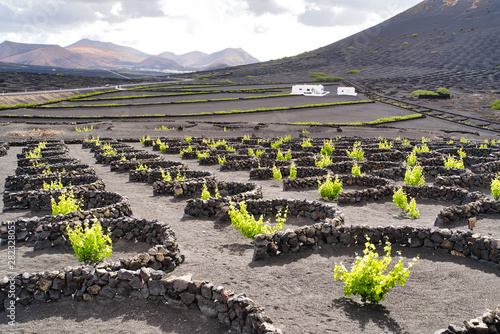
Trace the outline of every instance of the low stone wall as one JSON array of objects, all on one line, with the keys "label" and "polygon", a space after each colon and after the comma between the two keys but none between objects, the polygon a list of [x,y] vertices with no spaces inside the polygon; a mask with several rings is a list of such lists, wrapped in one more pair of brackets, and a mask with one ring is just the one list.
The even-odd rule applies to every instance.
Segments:
[{"label": "low stone wall", "polygon": [[[387,161],[394,162],[400,162],[405,160],[408,153],[397,150],[381,150],[377,149],[375,150],[370,150],[366,152],[366,150],[364,155],[366,159],[377,162]],[[380,152],[383,151],[385,152]]]},{"label": "low stone wall", "polygon": [[[303,157],[305,158],[294,159],[294,163],[299,167],[316,167],[315,162],[315,160],[319,160],[318,158],[312,157]],[[335,163],[347,161],[351,161],[354,159],[347,156],[329,156],[329,157],[332,161],[332,163]]]},{"label": "low stone wall", "polygon": [[[220,219],[224,220],[228,218],[227,213],[229,209],[230,202],[237,203],[251,199],[260,199],[263,197],[262,192],[262,187],[251,183],[227,182],[217,182],[217,186],[221,197],[219,198],[211,197],[206,200],[198,199],[189,199],[184,210],[184,214],[195,217],[210,217],[220,215]],[[215,193],[214,185],[212,184],[206,186],[211,194]]]},{"label": "low stone wall", "polygon": [[397,228],[392,226],[382,227],[354,226],[344,226],[336,227],[329,223],[318,223],[311,226],[302,227],[296,230],[279,231],[273,235],[263,234],[256,236],[254,244],[254,260],[264,259],[269,257],[298,251],[302,249],[324,244],[340,244],[345,246],[362,245],[366,242],[365,236],[369,237],[371,242],[375,244],[382,244],[387,240],[392,244],[415,248],[424,247],[432,249],[446,249],[453,253],[479,260],[489,261],[496,264],[500,264],[500,240],[482,236],[469,231],[452,231],[448,229],[439,229],[421,228],[406,226]]},{"label": "low stone wall", "polygon": [[110,163],[110,170],[116,172],[121,173],[128,172],[132,170],[136,170],[140,163],[141,164],[148,167],[148,169],[159,168],[175,168],[175,167],[179,168],[187,166],[181,162],[169,161],[165,161],[160,157],[153,159],[129,160],[121,161],[123,160],[117,160]]},{"label": "low stone wall", "polygon": [[[53,150],[60,151],[66,151],[66,153],[69,149],[67,145],[62,142],[58,143],[47,143],[45,147],[43,148],[39,148],[39,149],[42,153],[46,151],[55,151]],[[22,155],[23,154],[27,153],[35,148],[38,148],[39,144],[35,144],[37,145],[28,145],[27,147],[23,147],[21,151]]]},{"label": "low stone wall", "polygon": [[[363,162],[356,162],[362,173],[370,173],[374,171],[382,171],[393,168],[397,168],[401,167],[401,162],[381,161],[365,161]],[[352,168],[354,164],[355,160],[354,159],[347,161],[337,162],[327,166],[325,168],[330,171],[334,174],[351,174]]]},{"label": "low stone wall", "polygon": [[[179,154],[181,150],[181,147],[177,146],[175,147],[171,147],[165,148],[163,152],[160,153],[167,154]],[[155,149],[155,146],[153,146],[153,150],[155,151],[159,151],[159,146],[158,144],[158,149]]]},{"label": "low stone wall", "polygon": [[[33,211],[47,210],[51,210],[51,198],[56,198],[60,195],[62,190],[66,191],[71,190],[75,193],[104,191],[105,185],[103,181],[94,176],[95,180],[92,182],[85,183],[83,182],[77,185],[73,184],[68,187],[56,189],[46,189],[30,190],[19,192],[4,192],[3,197],[3,202],[4,204],[3,211],[29,209]],[[87,182],[87,179],[83,180]]]},{"label": "low stone wall", "polygon": [[475,173],[481,174],[482,173],[495,173],[500,172],[500,159],[499,161],[495,161],[483,163],[481,163],[471,166],[471,171]]},{"label": "low stone wall", "polygon": [[496,173],[477,174],[465,173],[460,175],[442,176],[437,176],[434,182],[435,185],[440,186],[445,186],[450,187],[454,186],[463,188],[480,187],[489,186],[491,183],[491,179],[495,177]]},{"label": "low stone wall", "polygon": [[436,334],[466,334],[489,333],[493,334],[496,333],[500,333],[500,305],[494,310],[488,310],[480,316],[471,320],[463,322],[463,326],[459,326],[454,324],[450,324],[446,329],[439,330],[433,333]]},{"label": "low stone wall", "polygon": [[407,195],[416,199],[423,198],[431,199],[436,200],[443,200],[449,203],[461,204],[465,204],[473,202],[485,197],[481,192],[470,192],[465,189],[461,189],[450,187],[441,187],[430,185],[424,185],[422,186],[403,186],[403,190]]},{"label": "low stone wall", "polygon": [[82,170],[92,168],[87,164],[82,164],[77,161],[73,161],[75,162],[66,164],[64,163],[60,163],[48,166],[34,166],[20,167],[16,168],[15,175],[38,175],[43,173],[48,167],[52,173],[61,173],[65,172]]},{"label": "low stone wall", "polygon": [[248,170],[253,168],[257,168],[259,165],[259,159],[253,156],[249,156],[244,159],[238,160],[227,160],[220,166],[220,170],[223,171],[229,171],[234,170],[232,171],[243,170]]},{"label": "low stone wall", "polygon": [[[163,181],[162,170],[158,168],[159,169],[141,170],[133,170],[129,171],[129,182],[140,182],[152,184],[157,181]],[[180,169],[175,166],[174,167],[163,169],[163,174],[169,173],[174,182],[179,174],[187,179],[186,180],[202,178],[211,176],[215,176],[212,172],[196,171],[187,170],[187,165],[185,167],[186,169]]]},{"label": "low stone wall", "polygon": [[[328,170],[323,168],[313,167],[296,167],[297,174],[297,178],[313,177],[318,176],[323,176],[328,174]],[[256,179],[260,180],[273,179],[273,173],[272,168],[257,168],[250,170],[250,179]],[[290,173],[290,167],[279,167],[280,172],[281,170],[282,177],[289,177]]]},{"label": "low stone wall", "polygon": [[[389,179],[387,179],[376,176],[369,175],[355,176],[348,174],[344,174],[342,175],[338,175],[339,179],[344,184],[350,185],[371,187],[386,186],[390,185],[394,182]],[[282,179],[284,191],[295,189],[301,189],[318,188],[319,186],[318,181],[322,183],[326,180],[329,175],[332,179],[336,176],[329,174],[327,175],[312,177],[290,179],[284,178]],[[342,196],[345,193],[341,193]]]},{"label": "low stone wall", "polygon": [[[336,226],[343,225],[344,223],[344,214],[337,208],[326,203],[317,201],[299,200],[292,200],[277,198],[278,199],[266,200],[249,200],[245,201],[247,207],[247,211],[257,217],[261,215],[273,214],[274,215],[283,210],[288,209],[288,216],[303,217],[311,219],[315,221],[322,221],[331,223]],[[234,207],[239,209],[239,204],[235,202]]]},{"label": "low stone wall", "polygon": [[211,155],[207,157],[202,157],[198,159],[199,161],[199,165],[215,165],[219,164],[219,157],[221,158],[225,157],[226,161],[235,160],[245,160],[249,158],[249,156],[247,155],[241,155],[233,154],[230,152],[225,151],[221,153],[214,152],[211,152]]},{"label": "low stone wall", "polygon": [[366,189],[354,191],[343,192],[338,196],[337,202],[342,204],[347,203],[351,204],[369,201],[372,200],[381,200],[393,195],[393,191],[395,183],[391,180],[373,176],[364,175],[360,176],[346,175],[342,175],[338,177],[341,179],[344,186],[361,186],[370,187]]},{"label": "low stone wall", "polygon": [[8,153],[9,148],[9,144],[8,143],[0,142],[0,157],[3,156],[7,155]]},{"label": "low stone wall", "polygon": [[139,159],[137,160],[146,159],[152,159],[159,158],[159,156],[155,154],[148,153],[143,151],[139,151],[139,152],[119,154],[113,154],[109,155],[97,154],[95,158],[97,164],[102,164],[106,165],[110,164],[115,161],[119,161],[124,156],[126,160]]},{"label": "low stone wall", "polygon": [[155,302],[163,301],[168,303],[184,305],[192,309],[199,309],[207,318],[215,318],[232,330],[242,333],[257,334],[279,334],[283,332],[274,328],[271,321],[264,313],[262,307],[257,307],[253,301],[243,295],[234,293],[220,286],[215,286],[208,282],[192,280],[190,275],[180,277],[168,276],[165,272],[144,267],[136,270],[121,269],[119,264],[112,264],[102,263],[93,268],[89,266],[76,268],[69,268],[63,271],[56,271],[48,273],[31,274],[27,273],[16,275],[10,282],[7,278],[0,282],[0,289],[2,298],[0,306],[2,311],[6,310],[4,305],[10,305],[10,301],[7,297],[12,285],[20,305],[28,305],[34,301],[44,303],[54,302],[60,300],[92,301],[96,299],[111,300],[115,298],[122,298],[144,300]]},{"label": "low stone wall", "polygon": [[88,184],[95,182],[99,179],[95,174],[95,170],[92,168],[79,170],[56,174],[56,173],[36,175],[8,176],[5,181],[4,190],[9,191],[33,190],[42,189],[44,183],[50,184],[52,182],[60,180],[64,187],[72,185]]},{"label": "low stone wall", "polygon": [[[63,156],[67,154],[68,150],[67,149],[65,150],[41,150],[40,154],[41,156],[41,158],[50,158],[54,157]],[[19,153],[21,154],[17,154],[16,157],[18,159],[27,159],[26,157],[27,153]]]},{"label": "low stone wall", "polygon": [[200,196],[202,191],[203,185],[215,184],[216,180],[216,176],[211,175],[193,179],[188,179],[184,181],[174,181],[176,180],[168,181],[157,181],[153,183],[153,196],[164,195],[172,195],[176,197],[183,197]]},{"label": "low stone wall", "polygon": [[[35,217],[36,220],[47,223],[48,224],[66,220],[67,221],[82,221],[86,219],[99,218],[115,218],[127,216],[132,216],[132,211],[127,198],[116,193],[100,191],[101,192],[75,192],[75,197],[82,199],[84,206],[83,210],[75,211],[65,214],[60,214],[55,216],[51,215],[47,215],[42,217]],[[14,222],[17,224],[22,224],[22,220]]]},{"label": "low stone wall", "polygon": [[[120,268],[132,270],[136,270],[142,267],[149,267],[156,270],[160,269],[166,272],[170,272],[174,270],[176,266],[183,262],[184,258],[180,253],[176,241],[175,234],[168,225],[156,221],[140,220],[129,217],[122,217],[114,219],[99,219],[103,230],[108,230],[111,238],[113,242],[123,239],[151,244],[155,245],[146,253],[139,254],[129,259],[120,259]],[[67,226],[74,228],[76,224],[80,224],[83,222],[65,221],[61,221],[50,224],[36,220],[29,223],[19,224],[22,228],[16,229],[16,237],[18,242],[29,241],[34,241],[34,250],[36,251],[52,247],[63,246],[71,246],[67,232]],[[0,223],[0,229],[2,240],[2,244],[8,240],[8,226],[11,222]],[[93,225],[93,219],[84,221],[91,226]]]},{"label": "low stone wall", "polygon": [[424,176],[430,175],[429,176],[435,177],[439,175],[447,176],[452,175],[461,175],[467,173],[467,170],[463,168],[455,168],[440,166],[423,166],[423,170]]},{"label": "low stone wall", "polygon": [[79,162],[79,160],[77,159],[72,158],[68,156],[59,156],[55,157],[41,158],[36,159],[28,158],[22,158],[17,160],[17,163],[18,167],[27,167],[32,166],[35,164],[45,163],[49,165],[58,164],[67,164]]}]

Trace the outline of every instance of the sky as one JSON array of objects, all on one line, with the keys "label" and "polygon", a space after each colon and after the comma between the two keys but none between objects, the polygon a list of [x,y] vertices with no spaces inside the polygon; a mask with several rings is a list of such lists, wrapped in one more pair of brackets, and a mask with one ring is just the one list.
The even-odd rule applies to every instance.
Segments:
[{"label": "sky", "polygon": [[193,51],[211,53],[228,48],[241,48],[261,61],[291,56],[324,46],[377,24],[417,4],[419,0],[273,0],[66,0],[0,0],[0,42],[7,40],[22,43],[55,44],[65,47],[85,38],[132,47],[153,55],[168,51],[179,55]]}]

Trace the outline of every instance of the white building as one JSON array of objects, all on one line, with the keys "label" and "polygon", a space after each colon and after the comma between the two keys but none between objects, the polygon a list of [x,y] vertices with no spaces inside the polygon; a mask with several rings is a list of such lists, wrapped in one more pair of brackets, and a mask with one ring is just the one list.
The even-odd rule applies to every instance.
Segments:
[{"label": "white building", "polygon": [[324,86],[322,85],[312,85],[305,84],[301,85],[296,85],[292,86],[292,90],[291,95],[296,95],[315,96],[325,96],[331,92],[327,91],[324,91]]},{"label": "white building", "polygon": [[355,88],[351,87],[338,87],[337,90],[337,95],[344,95],[357,96],[357,93],[355,92]]}]

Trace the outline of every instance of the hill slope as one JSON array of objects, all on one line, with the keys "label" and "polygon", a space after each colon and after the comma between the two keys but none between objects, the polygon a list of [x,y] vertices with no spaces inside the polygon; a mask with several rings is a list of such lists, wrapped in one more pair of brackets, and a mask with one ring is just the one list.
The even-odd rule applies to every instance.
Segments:
[{"label": "hill slope", "polygon": [[[492,0],[425,0],[406,11],[373,27],[321,48],[295,57],[267,63],[233,68],[232,73],[233,77],[243,79],[246,75],[260,76],[254,80],[302,81],[307,79],[309,74],[318,71],[351,79],[375,79],[420,76],[427,73],[444,72],[467,72],[481,74],[481,78],[471,83],[491,86],[500,81],[496,67],[500,65],[500,38],[500,1]],[[353,69],[359,70],[360,74],[346,74]]]}]

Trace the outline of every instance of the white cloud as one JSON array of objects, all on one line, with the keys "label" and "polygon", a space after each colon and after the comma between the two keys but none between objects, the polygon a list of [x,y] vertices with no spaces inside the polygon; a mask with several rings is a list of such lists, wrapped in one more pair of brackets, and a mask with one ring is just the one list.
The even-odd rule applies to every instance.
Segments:
[{"label": "white cloud", "polygon": [[210,53],[229,47],[240,47],[261,60],[275,59],[296,54],[326,45],[378,23],[421,1],[419,0],[392,0],[384,3],[370,0],[221,0],[100,0],[0,0],[0,40],[33,43],[49,43],[67,46],[84,37],[133,47],[152,54],[170,51],[179,54],[197,50]]}]

